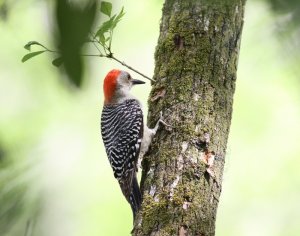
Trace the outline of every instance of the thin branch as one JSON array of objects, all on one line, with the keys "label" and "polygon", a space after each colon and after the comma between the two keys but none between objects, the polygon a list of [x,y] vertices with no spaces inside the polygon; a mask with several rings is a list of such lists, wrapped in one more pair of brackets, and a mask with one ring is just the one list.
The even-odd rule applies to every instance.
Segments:
[{"label": "thin branch", "polygon": [[[115,60],[117,62],[131,70],[145,78],[153,82],[155,82],[155,80],[149,77],[138,71],[132,67],[128,65],[124,62],[116,58],[111,51],[111,47],[112,35],[113,32],[111,30],[110,35],[109,46],[106,45],[106,43],[102,44],[96,37],[92,37],[95,39],[91,41],[89,41],[93,43],[97,50],[98,50],[99,54],[79,54],[80,56],[89,57],[104,57]],[[61,54],[61,52],[60,51],[52,50],[41,44],[38,44],[42,47],[48,52],[52,53],[56,53]],[[103,47],[105,55],[104,53],[103,55],[97,44],[97,43]]]},{"label": "thin branch", "polygon": [[110,35],[109,44],[109,48],[108,46],[109,51],[111,51],[111,47],[113,35],[113,31],[111,29],[110,31]]},{"label": "thin branch", "polygon": [[48,48],[42,44],[39,43],[38,45],[42,47],[47,51],[53,53],[61,53],[59,51],[53,50],[52,50]]},{"label": "thin branch", "polygon": [[51,52],[55,52],[54,51],[49,49],[45,46],[44,45],[39,43],[38,45],[42,47],[47,51]]},{"label": "thin branch", "polygon": [[93,44],[101,55],[102,55],[102,54],[101,50],[100,50],[94,40],[93,43]]},{"label": "thin branch", "polygon": [[126,62],[121,61],[115,57],[114,57],[112,53],[111,54],[106,56],[108,58],[110,58],[116,61],[122,65],[133,71],[138,74],[147,79],[153,82],[155,82],[155,80],[150,78],[150,77],[147,76],[138,71],[125,63]]},{"label": "thin branch", "polygon": [[89,57],[107,57],[107,55],[99,54],[79,54],[80,56]]},{"label": "thin branch", "polygon": [[103,48],[106,55],[108,55],[110,53],[110,49],[106,46],[105,41],[103,45],[100,41],[100,40],[95,37],[94,37],[96,41],[95,42],[99,43],[102,47]]},{"label": "thin branch", "polygon": [[[90,40],[90,43],[91,41],[97,50],[98,50],[99,54],[103,55],[101,51],[97,45],[96,43],[98,43],[98,42],[94,40]],[[92,39],[96,39],[95,38],[94,34],[90,32],[90,34],[92,38]]]},{"label": "thin branch", "polygon": [[61,53],[59,51],[51,50],[47,49],[49,50],[45,50],[52,53]]},{"label": "thin branch", "polygon": [[102,44],[99,39],[91,33],[95,41],[93,41],[93,43],[97,48],[99,52],[100,52],[100,51],[96,45],[96,43],[98,43],[103,47],[105,54],[106,55],[103,55],[100,53],[102,58],[103,57],[104,57],[112,59],[131,70],[145,78],[153,82],[155,82],[155,80],[145,75],[128,65],[124,62],[120,60],[113,56],[113,53],[111,51],[111,47],[113,32],[112,30],[109,31],[110,35],[109,44],[107,47],[106,43]]},{"label": "thin branch", "polygon": [[[79,56],[90,57],[107,57],[108,59],[108,55],[98,54],[79,54]],[[53,53],[57,53],[61,54],[61,52],[47,49],[46,51],[49,52]]]}]

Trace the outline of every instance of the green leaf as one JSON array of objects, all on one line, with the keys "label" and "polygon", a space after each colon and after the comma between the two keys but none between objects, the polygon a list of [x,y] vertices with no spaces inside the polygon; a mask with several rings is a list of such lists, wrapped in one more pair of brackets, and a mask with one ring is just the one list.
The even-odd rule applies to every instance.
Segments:
[{"label": "green leaf", "polygon": [[102,45],[105,45],[106,40],[104,34],[100,34],[99,36],[99,40]]},{"label": "green leaf", "polygon": [[63,62],[63,61],[62,57],[59,57],[57,58],[52,61],[52,65],[56,66],[57,67],[61,66]]},{"label": "green leaf", "polygon": [[96,36],[100,37],[101,34],[104,35],[104,33],[108,32],[111,28],[112,30],[114,20],[116,16],[115,14],[113,17],[112,17],[107,21],[102,24],[96,33]]},{"label": "green leaf", "polygon": [[104,1],[101,2],[100,10],[102,13],[110,17],[111,15],[112,7],[112,3]]},{"label": "green leaf", "polygon": [[113,30],[125,14],[124,9],[124,8],[123,6],[120,12],[116,17],[112,24],[112,28]]},{"label": "green leaf", "polygon": [[31,50],[31,46],[34,45],[38,45],[46,49],[46,47],[40,43],[36,41],[29,41],[24,47],[25,49],[30,51]]},{"label": "green leaf", "polygon": [[23,63],[32,58],[33,57],[34,57],[47,51],[45,50],[41,51],[38,51],[26,54],[22,59],[22,61]]}]

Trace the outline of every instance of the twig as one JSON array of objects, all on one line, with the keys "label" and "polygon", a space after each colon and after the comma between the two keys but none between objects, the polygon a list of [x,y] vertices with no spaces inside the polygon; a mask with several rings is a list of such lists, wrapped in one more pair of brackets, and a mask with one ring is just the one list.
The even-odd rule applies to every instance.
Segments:
[{"label": "twig", "polygon": [[[107,55],[99,54],[78,54],[79,56],[90,57],[109,57]],[[53,53],[57,53],[61,54],[61,52],[52,50],[46,49],[47,52]]]},{"label": "twig", "polygon": [[100,54],[101,56],[102,54],[101,50],[100,50],[94,40],[93,43],[93,44],[96,48]]},{"label": "twig", "polygon": [[106,55],[98,54],[79,54],[80,56],[89,57],[108,57]]},{"label": "twig", "polygon": [[122,65],[133,71],[138,74],[147,79],[153,82],[155,82],[155,80],[150,78],[150,77],[147,76],[138,71],[125,63],[126,62],[121,61],[115,57],[114,57],[112,53],[111,54],[106,56],[108,58],[110,58],[116,61]]},{"label": "twig", "polygon": [[[103,44],[91,33],[93,40],[90,41],[95,47],[98,50],[99,54],[79,54],[80,56],[89,57],[104,57],[115,60],[117,62],[131,70],[145,78],[153,82],[155,82],[155,80],[149,77],[138,71],[132,67],[128,65],[124,62],[116,58],[111,51],[111,45],[113,32],[111,30],[110,33],[110,38],[108,47],[105,43]],[[61,52],[59,51],[50,49],[43,45],[39,43],[34,43],[39,45],[45,49],[45,51],[52,53],[56,53],[61,54]],[[103,55],[100,49],[97,45],[97,43],[102,46],[103,50],[104,50],[104,54]]]},{"label": "twig", "polygon": [[91,41],[97,50],[98,50],[99,54],[103,55],[102,54],[102,53],[100,49],[99,48],[96,43],[100,43],[99,42],[94,40],[95,37],[93,33],[90,32],[90,34],[92,38],[91,40],[90,38],[90,43]]}]

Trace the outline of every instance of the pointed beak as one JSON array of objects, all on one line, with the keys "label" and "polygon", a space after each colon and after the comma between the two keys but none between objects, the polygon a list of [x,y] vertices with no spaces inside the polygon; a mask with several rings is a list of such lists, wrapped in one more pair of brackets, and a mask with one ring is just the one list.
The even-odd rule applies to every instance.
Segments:
[{"label": "pointed beak", "polygon": [[132,79],[132,84],[134,85],[141,84],[145,84],[145,82],[140,80],[134,79]]}]

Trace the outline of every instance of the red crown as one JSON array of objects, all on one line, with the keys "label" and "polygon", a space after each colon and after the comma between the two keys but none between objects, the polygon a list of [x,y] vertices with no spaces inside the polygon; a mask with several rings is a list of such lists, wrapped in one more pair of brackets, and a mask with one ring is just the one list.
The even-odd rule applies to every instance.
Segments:
[{"label": "red crown", "polygon": [[105,104],[110,103],[115,91],[117,83],[117,79],[121,71],[116,69],[113,69],[107,74],[104,80],[103,88],[104,92],[105,101],[104,102]]}]

